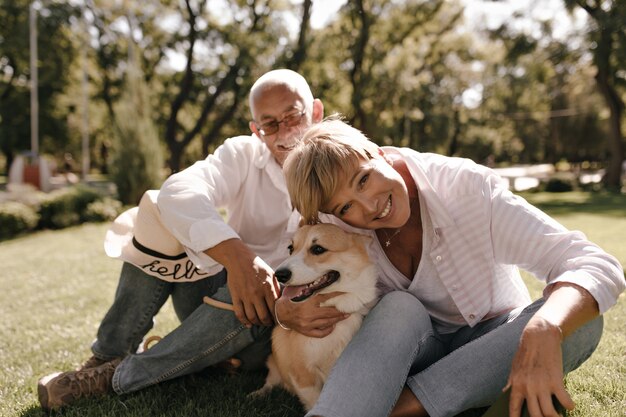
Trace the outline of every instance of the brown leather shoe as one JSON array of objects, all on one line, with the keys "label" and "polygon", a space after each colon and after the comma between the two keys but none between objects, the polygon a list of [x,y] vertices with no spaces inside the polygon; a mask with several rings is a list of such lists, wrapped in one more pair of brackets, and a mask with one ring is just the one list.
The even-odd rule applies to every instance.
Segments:
[{"label": "brown leather shoe", "polygon": [[104,395],[112,391],[112,378],[115,370],[121,361],[119,358],[96,367],[82,370],[51,374],[40,379],[38,383],[38,397],[42,408],[47,410],[56,409],[70,404],[79,399]]},{"label": "brown leather shoe", "polygon": [[117,358],[110,360],[105,360],[98,358],[95,356],[91,356],[90,358],[81,365],[74,370],[79,371],[97,367],[102,365],[113,360],[117,359],[119,358]]}]

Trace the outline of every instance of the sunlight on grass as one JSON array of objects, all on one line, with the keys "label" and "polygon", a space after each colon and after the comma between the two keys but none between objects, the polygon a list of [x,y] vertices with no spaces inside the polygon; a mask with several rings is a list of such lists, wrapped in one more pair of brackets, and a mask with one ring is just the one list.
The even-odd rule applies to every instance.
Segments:
[{"label": "sunlight on grass", "polygon": [[[36,382],[39,377],[57,370],[72,369],[90,356],[89,346],[94,338],[99,323],[113,299],[121,263],[104,256],[102,242],[108,224],[89,225],[56,231],[46,231],[0,243],[0,262],[4,267],[0,282],[0,313],[4,319],[0,325],[0,359],[2,366],[0,377],[0,416],[45,416],[36,399]],[[168,382],[132,395],[85,401],[64,412],[63,416],[142,416],[149,415],[182,416],[208,415],[217,417],[250,416],[295,417],[304,414],[294,398],[281,391],[274,392],[266,399],[248,399],[246,394],[261,386],[263,375],[258,373],[232,376],[212,371]],[[623,295],[619,304],[605,316],[605,333],[598,349],[589,361],[568,377],[567,385],[578,405],[569,417],[623,417],[626,403],[626,305]],[[551,194],[524,194],[528,199],[542,207],[567,227],[583,231],[587,236],[626,265],[626,197],[577,193]],[[169,301],[158,316],[156,326],[149,334],[164,335],[178,324]],[[534,298],[541,296],[542,283],[526,274],[524,278]]]}]

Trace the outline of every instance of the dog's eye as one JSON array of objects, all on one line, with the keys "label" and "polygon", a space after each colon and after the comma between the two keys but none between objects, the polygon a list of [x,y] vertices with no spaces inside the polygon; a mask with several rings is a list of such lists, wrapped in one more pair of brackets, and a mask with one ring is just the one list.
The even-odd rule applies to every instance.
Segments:
[{"label": "dog's eye", "polygon": [[293,253],[294,249],[293,245],[291,243],[288,247],[288,251],[290,255]]},{"label": "dog's eye", "polygon": [[319,245],[314,245],[310,248],[310,252],[314,255],[320,255],[326,252],[327,250],[327,249]]}]

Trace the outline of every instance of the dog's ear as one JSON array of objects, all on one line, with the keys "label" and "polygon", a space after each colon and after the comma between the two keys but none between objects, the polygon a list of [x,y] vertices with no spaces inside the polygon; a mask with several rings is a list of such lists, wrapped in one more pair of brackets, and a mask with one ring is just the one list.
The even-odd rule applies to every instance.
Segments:
[{"label": "dog's ear", "polygon": [[301,227],[307,225],[313,225],[322,223],[319,219],[312,221],[306,222],[304,218],[301,215],[298,227]]}]

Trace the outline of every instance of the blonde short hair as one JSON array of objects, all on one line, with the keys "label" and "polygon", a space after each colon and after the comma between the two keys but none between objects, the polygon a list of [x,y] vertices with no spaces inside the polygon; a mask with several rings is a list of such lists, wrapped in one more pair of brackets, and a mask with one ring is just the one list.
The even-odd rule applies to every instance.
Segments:
[{"label": "blonde short hair", "polygon": [[299,211],[305,223],[311,224],[319,221],[318,213],[328,204],[340,186],[340,181],[349,171],[357,166],[360,160],[368,160],[379,156],[379,147],[368,139],[363,133],[334,116],[312,126],[304,132],[301,140],[291,152],[285,161],[283,167],[288,189],[294,208]]}]

